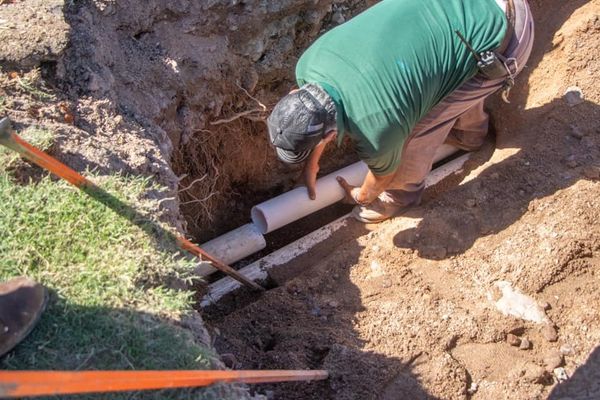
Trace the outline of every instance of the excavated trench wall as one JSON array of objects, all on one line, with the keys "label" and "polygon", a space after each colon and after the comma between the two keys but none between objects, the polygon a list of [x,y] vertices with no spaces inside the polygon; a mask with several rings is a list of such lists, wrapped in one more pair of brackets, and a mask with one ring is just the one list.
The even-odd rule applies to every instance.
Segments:
[{"label": "excavated trench wall", "polygon": [[[362,10],[374,2],[353,0],[215,1],[156,0],[146,1],[121,0],[82,2],[68,7],[67,18],[72,32],[67,52],[52,68],[57,81],[79,97],[109,99],[114,108],[110,112],[142,126],[139,135],[150,137],[157,143],[160,153],[148,156],[163,159],[141,172],[161,175],[161,180],[178,192],[179,207],[186,219],[188,232],[201,241],[247,222],[250,206],[290,187],[299,172],[277,162],[266,140],[264,120],[276,100],[293,85],[294,69],[298,56],[318,35]],[[339,156],[325,170],[336,167],[349,160]],[[161,161],[171,166],[174,175],[157,166]]]}]

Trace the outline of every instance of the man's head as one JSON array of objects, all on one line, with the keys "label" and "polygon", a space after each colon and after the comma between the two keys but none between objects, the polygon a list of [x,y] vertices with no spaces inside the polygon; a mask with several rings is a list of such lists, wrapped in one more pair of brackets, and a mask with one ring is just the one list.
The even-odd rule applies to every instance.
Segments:
[{"label": "man's head", "polygon": [[314,90],[322,91],[322,89],[310,84],[291,92],[280,100],[267,120],[270,141],[276,148],[278,158],[287,163],[299,163],[307,159],[313,149],[325,136],[330,129],[331,119],[327,109],[317,97],[323,97]]}]

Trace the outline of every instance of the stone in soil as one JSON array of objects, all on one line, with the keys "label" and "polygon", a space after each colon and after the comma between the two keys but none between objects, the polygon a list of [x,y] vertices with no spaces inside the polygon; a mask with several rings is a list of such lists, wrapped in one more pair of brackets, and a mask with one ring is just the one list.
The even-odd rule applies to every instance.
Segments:
[{"label": "stone in soil", "polygon": [[566,165],[570,168],[574,168],[578,167],[578,162],[575,160],[570,160],[566,162]]},{"label": "stone in soil", "polygon": [[506,338],[507,343],[511,345],[511,346],[518,347],[521,345],[521,339],[515,335],[509,333]]},{"label": "stone in soil", "polygon": [[545,367],[547,372],[553,372],[557,368],[562,366],[564,362],[564,358],[561,352],[556,350],[552,350],[544,355],[543,360]]},{"label": "stone in soil", "polygon": [[573,346],[569,344],[563,344],[560,348],[560,352],[564,355],[570,356],[574,354],[575,352]]},{"label": "stone in soil", "polygon": [[565,369],[561,367],[554,369],[553,374],[554,372],[554,375],[559,382],[563,382],[567,380],[568,378],[568,376]]},{"label": "stone in soil", "polygon": [[595,180],[600,178],[600,167],[594,166],[588,166],[583,169],[583,174],[586,178]]},{"label": "stone in soil", "polygon": [[542,327],[541,332],[542,336],[549,342],[556,342],[558,339],[558,334],[556,328],[551,325],[547,324]]},{"label": "stone in soil", "polygon": [[569,133],[571,136],[577,139],[582,139],[585,135],[585,133],[578,127],[573,125],[572,127],[571,125],[571,129]]},{"label": "stone in soil", "polygon": [[568,87],[564,95],[564,99],[565,99],[568,105],[572,107],[580,104],[584,102],[584,95],[580,87],[574,86]]},{"label": "stone in soil", "polygon": [[522,379],[527,382],[536,383],[543,383],[546,379],[547,374],[544,368],[538,365],[531,362],[527,362],[523,368],[522,375]]},{"label": "stone in soil", "polygon": [[524,338],[522,339],[521,340],[521,344],[520,342],[519,349],[522,350],[529,350],[531,347],[531,342],[527,339],[529,338]]}]

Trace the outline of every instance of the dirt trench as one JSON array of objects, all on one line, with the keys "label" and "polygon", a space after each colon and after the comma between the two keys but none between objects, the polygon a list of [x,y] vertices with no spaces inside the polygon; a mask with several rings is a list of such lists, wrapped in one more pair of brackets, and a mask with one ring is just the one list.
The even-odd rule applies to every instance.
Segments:
[{"label": "dirt trench", "polygon": [[[600,47],[600,1],[532,1],[537,24],[535,51],[511,96],[511,105],[494,98],[490,102],[497,137],[473,156],[462,173],[429,190],[424,204],[407,215],[376,226],[350,225],[308,253],[270,273],[272,289],[260,297],[239,291],[205,313],[205,318],[214,329],[215,344],[232,368],[273,368],[328,369],[332,375],[327,382],[264,386],[258,391],[280,399],[600,399],[600,347],[599,288],[600,259],[599,200],[600,132],[597,122],[599,94],[596,82],[600,65],[595,55]],[[552,323],[538,324],[502,314],[493,304],[498,298],[497,283],[504,280],[536,300]],[[575,85],[585,94],[583,99],[564,94]]]},{"label": "dirt trench", "polygon": [[[598,64],[600,45],[600,1],[531,0],[537,24],[535,52],[512,94],[510,106],[494,98],[490,102],[497,137],[473,157],[462,175],[446,181],[429,191],[424,204],[408,215],[371,228],[354,224],[270,276],[274,288],[258,298],[241,292],[206,313],[218,349],[232,368],[327,368],[333,374],[328,382],[258,387],[258,391],[279,399],[566,399],[600,398],[598,306],[599,240],[598,168],[600,164]],[[55,97],[32,103],[12,92],[1,94],[17,127],[41,124],[58,133],[54,154],[76,168],[150,176],[168,189],[151,194],[160,198],[162,219],[202,241],[247,222],[250,205],[291,188],[299,171],[278,164],[265,139],[263,121],[267,110],[293,83],[293,65],[304,48],[322,32],[370,5],[373,1],[152,1],[144,2],[99,0],[76,2],[29,0],[2,4],[2,16],[11,27],[0,30],[0,52],[4,72],[16,69],[21,73],[36,67]],[[547,314],[557,326],[556,339],[538,325],[501,315],[492,305],[494,282],[505,280],[545,305]],[[331,154],[323,174],[351,161],[352,153],[343,148]],[[506,342],[509,333],[530,346],[522,351]],[[563,96],[569,86],[579,86],[583,99]],[[570,379],[558,385],[559,376],[552,367],[563,368]]]},{"label": "dirt trench", "polygon": [[[131,1],[99,1],[74,7],[68,20],[74,31],[64,64],[70,69],[59,78],[79,91],[97,98],[108,97],[119,105],[119,112],[130,116],[152,135],[162,148],[162,156],[177,178],[169,184],[177,192],[174,201],[185,219],[184,230],[199,243],[248,222],[250,206],[291,188],[298,175],[298,169],[288,168],[277,162],[266,140],[264,119],[277,98],[294,84],[293,71],[298,56],[321,32],[366,7],[367,1],[324,2],[304,1],[262,2],[258,1],[228,2],[202,1],[198,2],[154,0],[146,3]],[[340,156],[340,160],[324,167],[325,171],[349,161],[349,156]]]}]

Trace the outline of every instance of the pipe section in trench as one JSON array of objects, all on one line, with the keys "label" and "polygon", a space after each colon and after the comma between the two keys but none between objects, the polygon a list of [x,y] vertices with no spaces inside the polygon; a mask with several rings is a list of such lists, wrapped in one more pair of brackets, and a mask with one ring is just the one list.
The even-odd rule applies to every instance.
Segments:
[{"label": "pipe section in trench", "polygon": [[[318,244],[326,240],[335,232],[346,226],[352,214],[348,214],[335,221],[322,227],[298,240],[239,270],[246,278],[255,281],[267,280],[269,269],[285,265],[293,259],[309,251]],[[226,277],[211,284],[208,292],[200,302],[201,307],[205,308],[217,303],[223,297],[241,287],[239,282],[229,277]],[[425,182],[425,187],[430,187],[438,183],[447,177],[461,170],[469,158],[468,153],[433,170],[428,176]],[[396,223],[398,229],[408,229],[415,226],[421,219],[399,217]]]},{"label": "pipe section in trench", "polygon": [[[251,215],[253,223],[262,234],[267,234],[335,203],[344,198],[344,192],[335,178],[340,175],[351,185],[356,186],[361,185],[368,171],[367,164],[359,162],[323,177],[316,182],[316,200],[310,200],[305,187],[299,187],[272,199],[264,202],[252,208]],[[434,158],[434,163],[441,161],[457,151],[454,147],[447,145],[441,145]]]},{"label": "pipe section in trench", "polygon": [[[314,201],[309,199],[305,187],[299,187],[253,207],[251,211],[252,222],[201,245],[202,249],[227,264],[231,264],[241,260],[265,248],[266,242],[263,235],[289,224],[331,205],[343,199],[345,194],[336,179],[337,176],[343,176],[350,185],[360,185],[368,172],[368,168],[364,162],[358,162],[319,179],[316,187],[317,197]],[[455,153],[457,149],[448,145],[441,145],[434,158],[434,163],[438,162]],[[208,276],[216,271],[209,262],[201,261],[195,271],[196,275],[202,277]]]}]

